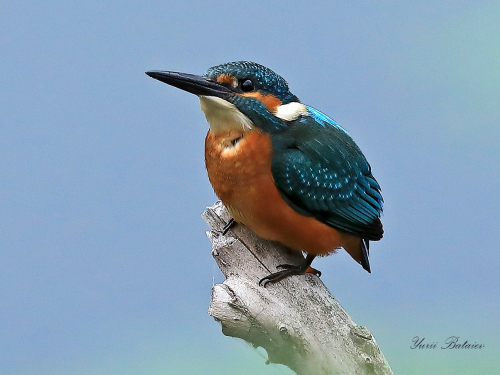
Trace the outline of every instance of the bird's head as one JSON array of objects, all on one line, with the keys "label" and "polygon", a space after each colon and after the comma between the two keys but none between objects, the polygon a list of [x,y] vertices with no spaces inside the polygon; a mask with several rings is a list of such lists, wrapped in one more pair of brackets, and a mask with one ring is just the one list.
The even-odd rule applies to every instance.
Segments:
[{"label": "bird's head", "polygon": [[165,83],[197,95],[200,99],[201,108],[209,123],[211,131],[215,133],[222,131],[238,130],[247,131],[257,128],[266,132],[272,132],[286,126],[287,122],[295,120],[300,116],[308,114],[306,106],[300,103],[299,99],[291,93],[285,80],[273,71],[259,64],[245,61],[240,61],[218,65],[211,68],[202,76],[168,71],[151,71],[146,74]]}]

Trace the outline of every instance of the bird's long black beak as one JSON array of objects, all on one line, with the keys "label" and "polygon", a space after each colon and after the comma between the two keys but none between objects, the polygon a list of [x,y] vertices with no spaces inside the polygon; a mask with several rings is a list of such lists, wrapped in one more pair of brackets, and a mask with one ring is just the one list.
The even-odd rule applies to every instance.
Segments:
[{"label": "bird's long black beak", "polygon": [[218,83],[201,76],[184,73],[165,71],[149,71],[145,73],[151,77],[165,83],[191,93],[196,95],[211,96],[219,97],[226,100],[232,92],[229,88]]}]

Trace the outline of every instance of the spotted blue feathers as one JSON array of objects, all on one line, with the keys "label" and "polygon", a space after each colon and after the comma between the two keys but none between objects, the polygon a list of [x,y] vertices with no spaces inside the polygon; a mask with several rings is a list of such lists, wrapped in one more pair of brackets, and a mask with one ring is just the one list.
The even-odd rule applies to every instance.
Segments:
[{"label": "spotted blue feathers", "polygon": [[238,61],[219,65],[209,68],[204,77],[215,80],[220,74],[227,74],[234,77],[239,80],[250,78],[256,86],[257,90],[267,93],[272,94],[279,99],[285,104],[295,101],[298,101],[298,98],[290,92],[287,82],[279,75],[270,69],[262,65],[253,62],[243,61]]},{"label": "spotted blue feathers", "polygon": [[[346,131],[333,120],[321,112],[309,106],[304,107],[309,111],[290,121],[285,121],[273,115],[257,98],[234,95],[227,99],[252,121],[255,126],[270,135],[273,147],[272,174],[277,188],[284,200],[299,213],[314,217],[318,220],[337,229],[354,234],[360,237],[367,250],[369,240],[380,240],[384,234],[380,218],[383,208],[383,202],[379,184],[373,176],[369,164],[360,149]],[[299,102],[298,98],[289,91],[288,85],[283,78],[268,68],[252,62],[242,61],[215,66],[208,70],[204,77],[214,81],[222,74],[227,74],[240,81],[250,79],[261,94],[275,96],[284,104]]]},{"label": "spotted blue feathers", "polygon": [[372,175],[370,166],[361,151],[348,134],[331,120],[318,125],[316,117],[305,116],[288,126],[286,130],[272,135],[274,153],[272,164],[272,171],[276,186],[285,200],[300,213],[314,217],[331,226],[357,235],[368,240],[379,240],[383,234],[382,225],[379,218],[383,209],[383,201],[378,183]]}]

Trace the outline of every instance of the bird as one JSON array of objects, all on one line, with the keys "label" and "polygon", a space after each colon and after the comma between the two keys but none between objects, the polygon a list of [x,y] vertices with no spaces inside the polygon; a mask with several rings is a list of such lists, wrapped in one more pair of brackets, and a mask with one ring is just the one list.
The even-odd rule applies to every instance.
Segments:
[{"label": "bird", "polygon": [[262,238],[279,242],[291,249],[306,254],[303,264],[298,265],[282,264],[277,271],[262,278],[258,283],[264,287],[269,283],[275,283],[290,276],[310,273],[320,276],[321,272],[310,266],[316,256],[330,255],[342,248],[370,274],[369,241],[381,240],[384,232],[381,220],[383,205],[380,185],[374,177],[370,165],[360,149],[345,129],[319,110],[304,104],[291,92],[285,79],[267,67],[251,61],[236,61],[211,67],[202,75],[157,70],[145,72],[152,78],[198,96],[209,127],[205,142],[205,161],[209,179],[215,193],[227,208],[232,218],[224,227],[224,234],[236,223],[244,224]]}]

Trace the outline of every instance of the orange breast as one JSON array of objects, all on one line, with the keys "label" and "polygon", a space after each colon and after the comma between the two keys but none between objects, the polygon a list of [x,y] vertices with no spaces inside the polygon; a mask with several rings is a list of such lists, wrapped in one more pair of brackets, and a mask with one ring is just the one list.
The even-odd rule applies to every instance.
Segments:
[{"label": "orange breast", "polygon": [[345,236],[334,229],[312,218],[299,214],[288,205],[282,198],[275,185],[271,170],[272,146],[270,137],[265,133],[254,131],[243,134],[236,132],[230,132],[214,135],[209,131],[206,138],[205,160],[209,178],[215,192],[225,205],[235,220],[246,225],[261,237],[280,242],[295,250],[304,251],[316,255],[326,254],[335,250],[341,246]]}]

